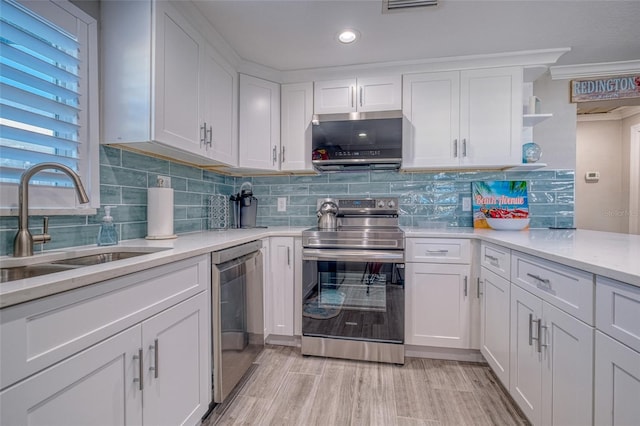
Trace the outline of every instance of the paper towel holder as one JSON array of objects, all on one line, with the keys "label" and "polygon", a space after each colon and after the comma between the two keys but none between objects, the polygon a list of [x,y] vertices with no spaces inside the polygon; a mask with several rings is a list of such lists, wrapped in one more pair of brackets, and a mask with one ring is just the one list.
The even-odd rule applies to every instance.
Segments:
[{"label": "paper towel holder", "polygon": [[[178,237],[173,232],[173,190],[170,183],[170,177],[158,175],[156,181],[156,187],[152,187],[148,188],[147,219],[147,235],[144,239],[151,240],[159,240],[174,239]],[[152,219],[151,210],[163,208],[162,207],[170,209],[166,216],[162,217],[170,222],[164,224],[165,229],[163,234],[158,228],[152,233]],[[160,195],[157,191],[167,192],[164,196]],[[157,217],[154,216],[153,222],[157,222]],[[170,205],[162,206],[163,202]],[[154,223],[155,228],[159,223]],[[166,228],[168,225],[170,229]],[[163,200],[161,202],[161,196]]]}]

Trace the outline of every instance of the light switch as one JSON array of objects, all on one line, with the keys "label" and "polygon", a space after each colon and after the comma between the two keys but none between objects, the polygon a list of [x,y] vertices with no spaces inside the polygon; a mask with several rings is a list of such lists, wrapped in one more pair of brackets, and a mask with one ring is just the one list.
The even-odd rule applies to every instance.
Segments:
[{"label": "light switch", "polygon": [[278,197],[277,202],[277,211],[280,212],[286,212],[286,197]]}]

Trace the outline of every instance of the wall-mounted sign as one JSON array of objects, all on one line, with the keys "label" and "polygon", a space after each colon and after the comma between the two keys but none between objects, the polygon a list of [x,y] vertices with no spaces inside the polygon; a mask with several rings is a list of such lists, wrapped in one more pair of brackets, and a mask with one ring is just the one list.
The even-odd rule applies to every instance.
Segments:
[{"label": "wall-mounted sign", "polygon": [[635,75],[613,76],[595,79],[575,80],[571,80],[571,102],[599,101],[603,100],[637,98],[640,98],[640,73]]}]

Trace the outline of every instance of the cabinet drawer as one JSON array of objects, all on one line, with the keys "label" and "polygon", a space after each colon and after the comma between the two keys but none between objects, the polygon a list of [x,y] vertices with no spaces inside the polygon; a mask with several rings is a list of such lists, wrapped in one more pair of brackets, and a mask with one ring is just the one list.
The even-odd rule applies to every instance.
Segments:
[{"label": "cabinet drawer", "polygon": [[596,327],[606,334],[640,352],[640,288],[617,281],[598,276],[596,278]]},{"label": "cabinet drawer", "polygon": [[506,248],[489,243],[483,242],[481,246],[481,256],[480,261],[482,266],[502,277],[508,280],[510,279],[511,258],[511,250]]},{"label": "cabinet drawer", "polygon": [[204,255],[156,267],[148,270],[101,282],[71,291],[9,307],[0,311],[0,343],[2,347],[12,349],[3,352],[0,362],[1,375],[0,384],[2,388],[82,350],[194,295],[208,289],[210,278],[209,257]]},{"label": "cabinet drawer", "polygon": [[513,252],[511,267],[511,282],[535,294],[544,300],[590,325],[594,324],[593,304],[594,300],[594,278],[593,274],[563,265],[521,253]]},{"label": "cabinet drawer", "polygon": [[406,252],[406,262],[443,263],[469,264],[471,257],[471,245],[470,240],[466,239],[418,238],[408,238],[406,242],[407,243]]}]

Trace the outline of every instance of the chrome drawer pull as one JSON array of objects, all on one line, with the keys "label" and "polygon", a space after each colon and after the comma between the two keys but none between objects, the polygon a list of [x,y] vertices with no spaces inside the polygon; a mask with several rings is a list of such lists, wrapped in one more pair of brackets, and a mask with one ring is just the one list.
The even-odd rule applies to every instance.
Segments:
[{"label": "chrome drawer pull", "polygon": [[149,346],[149,349],[154,351],[154,366],[149,366],[149,370],[154,372],[154,378],[158,378],[159,371],[158,367],[159,359],[159,355],[158,340],[157,337],[154,341],[154,344]]},{"label": "chrome drawer pull", "polygon": [[[540,327],[541,319],[534,320],[533,318],[533,314],[529,314],[529,346],[533,346],[533,340],[536,340],[538,343],[538,352],[540,352],[539,346],[540,342]],[[537,337],[533,337],[533,322],[537,323],[538,335]]]},{"label": "chrome drawer pull", "polygon": [[138,355],[134,355],[133,359],[138,360],[139,374],[139,378],[134,378],[134,384],[135,382],[139,383],[139,390],[142,391],[143,389],[143,351],[141,347],[138,351]]},{"label": "chrome drawer pull", "polygon": [[477,298],[479,299],[481,294],[483,294],[481,290],[481,284],[484,282],[479,278],[477,278]]},{"label": "chrome drawer pull", "polygon": [[431,250],[427,249],[426,252],[428,254],[445,254],[449,252],[449,250],[443,249],[435,250]]},{"label": "chrome drawer pull", "polygon": [[499,259],[496,257],[486,254],[485,253],[485,258],[490,260],[493,261],[498,262]]},{"label": "chrome drawer pull", "polygon": [[464,296],[467,297],[468,293],[468,278],[466,275],[464,278]]},{"label": "chrome drawer pull", "polygon": [[545,284],[549,284],[551,280],[543,278],[537,275],[529,273],[526,274],[526,275],[532,278]]},{"label": "chrome drawer pull", "polygon": [[[547,348],[549,346],[547,342],[548,340],[548,331],[547,333],[548,327],[545,325],[541,325],[541,321],[539,321],[538,324],[538,352],[541,353],[543,347]],[[545,331],[545,344],[542,344],[542,329],[546,330]]]}]

